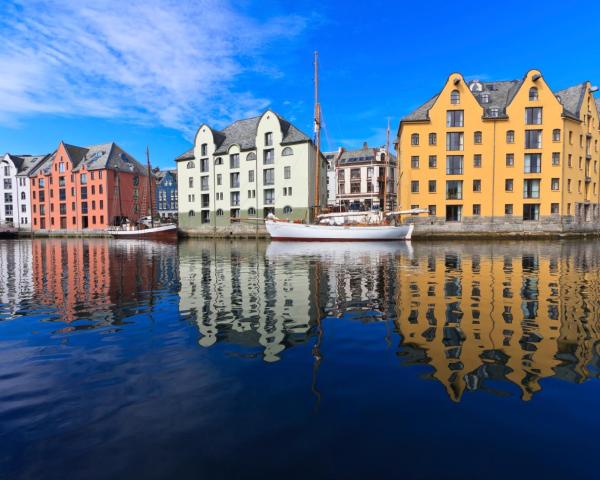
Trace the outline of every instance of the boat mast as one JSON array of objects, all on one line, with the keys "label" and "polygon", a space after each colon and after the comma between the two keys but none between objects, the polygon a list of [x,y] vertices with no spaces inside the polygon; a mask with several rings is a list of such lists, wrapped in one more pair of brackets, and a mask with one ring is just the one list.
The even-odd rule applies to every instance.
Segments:
[{"label": "boat mast", "polygon": [[387,199],[387,169],[389,153],[389,148],[390,126],[390,122],[388,117],[388,124],[386,134],[386,143],[385,156],[383,168],[384,168],[383,183],[383,206],[382,211],[384,218],[386,213]]},{"label": "boat mast", "polygon": [[151,227],[154,228],[153,214],[153,210],[152,205],[153,205],[152,198],[152,191],[151,184],[152,186],[151,173],[151,168],[149,156],[149,147],[147,146],[146,154],[147,160],[147,164],[148,186],[148,194],[149,208],[151,220]]},{"label": "boat mast", "polygon": [[320,206],[319,203],[320,171],[320,141],[321,119],[321,115],[318,94],[318,51],[314,51],[314,56],[314,127],[316,151],[315,167],[315,188],[314,211],[314,215],[315,221],[319,211]]}]

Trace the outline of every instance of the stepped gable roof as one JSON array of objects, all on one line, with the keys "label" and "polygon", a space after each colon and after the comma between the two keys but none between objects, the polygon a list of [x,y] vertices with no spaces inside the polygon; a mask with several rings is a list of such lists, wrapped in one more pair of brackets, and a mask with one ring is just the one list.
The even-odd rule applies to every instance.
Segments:
[{"label": "stepped gable roof", "polygon": [[[72,171],[79,171],[84,167],[89,170],[94,170],[107,169],[126,172],[133,172],[139,175],[146,175],[147,171],[145,167],[141,164],[132,156],[119,147],[115,142],[107,143],[82,147],[67,144],[63,144],[73,163]],[[52,162],[56,156],[56,150],[46,160],[41,168],[42,173],[49,174]]]},{"label": "stepped gable roof", "polygon": [[561,103],[563,106],[564,115],[572,118],[576,120],[580,120],[580,113],[586,89],[586,82],[572,86],[554,93],[559,98]]},{"label": "stepped gable roof", "polygon": [[[506,118],[506,109],[510,104],[523,83],[523,80],[481,82],[473,80],[467,83],[473,94],[484,110],[483,118]],[[555,95],[559,97],[563,107],[563,114],[568,117],[579,120],[580,111],[586,89],[586,82],[555,92]],[[402,118],[401,122],[416,122],[429,120],[429,111],[439,96],[439,92],[426,102],[409,114]],[[473,88],[475,83],[480,83],[481,89]],[[498,115],[492,115],[492,109],[498,109]],[[600,112],[600,104],[597,99],[596,102]],[[487,102],[483,103],[484,96],[487,96]]]},{"label": "stepped gable roof", "polygon": [[[232,145],[239,145],[241,151],[256,149],[256,138],[258,126],[263,115],[235,121],[231,124],[222,130],[212,130],[216,148],[214,155],[226,154],[229,149]],[[268,111],[274,113],[279,121],[282,133],[282,145],[287,145],[302,142],[311,141],[311,138],[305,134],[285,119],[276,113],[269,110]],[[194,149],[192,148],[175,158],[176,161],[190,160],[194,158]]]}]

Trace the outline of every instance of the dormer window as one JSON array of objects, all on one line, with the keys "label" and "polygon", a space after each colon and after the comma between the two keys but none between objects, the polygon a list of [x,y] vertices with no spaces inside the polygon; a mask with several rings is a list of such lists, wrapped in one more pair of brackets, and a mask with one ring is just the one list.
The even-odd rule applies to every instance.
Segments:
[{"label": "dormer window", "polygon": [[490,111],[490,116],[493,117],[498,117],[499,115],[499,109],[497,108],[491,108]]},{"label": "dormer window", "polygon": [[188,161],[186,165],[186,168],[188,169],[192,169],[196,166],[195,165],[193,161]]},{"label": "dormer window", "polygon": [[487,93],[483,93],[480,98],[482,103],[485,104],[489,103],[490,99],[489,94]]},{"label": "dormer window", "polygon": [[272,146],[273,144],[273,136],[272,132],[266,132],[265,135],[265,146]]},{"label": "dormer window", "polygon": [[529,91],[529,101],[538,101],[538,91],[537,87],[531,87]]},{"label": "dormer window", "polygon": [[451,92],[450,99],[450,103],[453,104],[460,104],[460,94],[458,90],[454,90]]}]

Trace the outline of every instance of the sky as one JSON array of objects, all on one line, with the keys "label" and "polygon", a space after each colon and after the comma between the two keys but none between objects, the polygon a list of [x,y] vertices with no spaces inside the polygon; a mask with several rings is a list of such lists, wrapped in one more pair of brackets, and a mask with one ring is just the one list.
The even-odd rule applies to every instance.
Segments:
[{"label": "sky", "polygon": [[559,1],[450,2],[354,1],[255,0],[124,0],[0,0],[0,152],[41,154],[54,151],[60,141],[82,146],[114,141],[142,162],[148,144],[153,165],[173,169],[174,158],[190,148],[196,131],[203,122],[220,130],[236,119],[252,117],[269,107],[312,136],[313,96],[313,52],[320,51],[320,97],[324,122],[322,141],[323,150],[359,147],[365,140],[371,145],[384,145],[388,118],[394,135],[400,119],[438,92],[451,72],[460,72],[470,79],[505,80],[522,78],[530,68],[540,69],[550,86],[556,90],[588,80],[600,85],[600,59],[593,2]]}]

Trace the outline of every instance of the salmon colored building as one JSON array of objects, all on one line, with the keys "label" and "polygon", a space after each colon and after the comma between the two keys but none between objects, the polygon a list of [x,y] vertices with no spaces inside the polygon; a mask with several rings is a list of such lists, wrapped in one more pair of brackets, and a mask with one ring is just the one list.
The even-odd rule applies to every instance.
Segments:
[{"label": "salmon colored building", "polygon": [[109,143],[84,147],[69,145],[61,142],[57,149],[31,177],[31,201],[32,227],[33,231],[48,230],[102,230],[111,225],[119,224],[125,219],[135,222],[150,213],[150,202],[155,203],[149,191],[147,169],[131,156],[114,143]]}]

